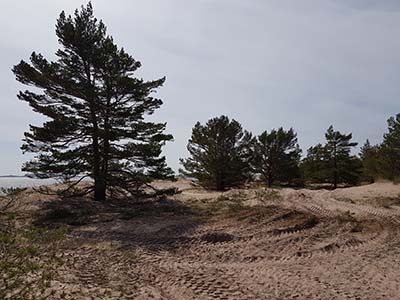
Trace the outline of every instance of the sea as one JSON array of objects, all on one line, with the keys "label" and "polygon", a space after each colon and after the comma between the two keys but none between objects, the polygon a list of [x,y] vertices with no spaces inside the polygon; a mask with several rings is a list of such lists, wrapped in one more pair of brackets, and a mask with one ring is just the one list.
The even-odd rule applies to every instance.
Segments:
[{"label": "sea", "polygon": [[57,182],[53,179],[38,179],[26,177],[0,177],[0,188],[21,187],[34,187],[53,184]]}]

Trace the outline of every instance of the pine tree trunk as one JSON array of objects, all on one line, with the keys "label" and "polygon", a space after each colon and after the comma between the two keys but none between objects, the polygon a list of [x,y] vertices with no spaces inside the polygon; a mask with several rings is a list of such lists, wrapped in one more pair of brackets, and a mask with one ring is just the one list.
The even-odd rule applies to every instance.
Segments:
[{"label": "pine tree trunk", "polygon": [[267,182],[268,188],[271,188],[273,183],[273,174],[272,176],[271,172],[270,170],[267,174]]},{"label": "pine tree trunk", "polygon": [[337,160],[337,154],[336,145],[334,145],[334,189],[336,189],[337,188],[338,178]]},{"label": "pine tree trunk", "polygon": [[[104,172],[101,168],[101,159],[99,143],[99,133],[98,118],[96,114],[96,107],[95,98],[92,90],[90,92],[88,101],[90,108],[90,116],[93,127],[92,137],[93,159],[93,167],[94,189],[94,201],[106,201],[106,183],[105,179]],[[93,90],[94,86],[93,77],[91,74],[90,67],[84,60],[84,65],[86,76],[88,86]]]},{"label": "pine tree trunk", "polygon": [[334,162],[334,189],[338,188],[337,187],[338,181],[338,174],[337,165],[337,161],[335,157]]},{"label": "pine tree trunk", "polygon": [[216,190],[220,191],[224,191],[225,189],[224,177],[222,173],[220,172],[216,175],[215,180],[215,186]]},{"label": "pine tree trunk", "polygon": [[102,202],[106,200],[106,184],[103,176],[100,176],[96,178],[95,179],[94,187],[95,191],[94,200],[97,201]]},{"label": "pine tree trunk", "polygon": [[219,191],[223,191],[225,190],[225,186],[222,180],[218,180],[216,184],[216,189]]},{"label": "pine tree trunk", "polygon": [[271,189],[272,185],[273,182],[271,178],[268,178],[267,182],[268,186],[269,189],[270,187]]},{"label": "pine tree trunk", "polygon": [[334,189],[336,189],[337,188],[338,178],[337,170],[335,170],[334,173]]}]

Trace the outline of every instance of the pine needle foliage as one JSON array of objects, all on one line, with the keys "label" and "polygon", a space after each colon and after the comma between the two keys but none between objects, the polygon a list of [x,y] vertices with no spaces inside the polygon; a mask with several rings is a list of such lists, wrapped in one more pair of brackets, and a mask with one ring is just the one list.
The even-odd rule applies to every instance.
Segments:
[{"label": "pine needle foliage", "polygon": [[138,187],[154,178],[164,178],[172,175],[172,171],[166,165],[165,158],[161,156],[161,149],[165,142],[171,140],[172,136],[164,133],[166,124],[146,121],[145,117],[152,114],[162,105],[162,101],[150,95],[164,84],[165,78],[149,81],[135,77],[135,72],[141,67],[141,63],[115,44],[113,38],[107,34],[106,25],[94,17],[91,2],[68,17],[63,11],[57,20],[56,33],[61,48],[55,53],[57,59],[49,62],[43,55],[33,52],[29,62],[22,61],[12,68],[17,80],[35,89],[22,91],[17,95],[19,99],[28,103],[34,111],[46,117],[47,121],[41,126],[30,125],[30,130],[25,133],[22,151],[34,153],[36,157],[24,165],[23,170],[41,178],[58,178],[69,180],[86,177],[93,178],[94,199],[101,201],[105,200],[108,189],[120,189],[133,193]]}]

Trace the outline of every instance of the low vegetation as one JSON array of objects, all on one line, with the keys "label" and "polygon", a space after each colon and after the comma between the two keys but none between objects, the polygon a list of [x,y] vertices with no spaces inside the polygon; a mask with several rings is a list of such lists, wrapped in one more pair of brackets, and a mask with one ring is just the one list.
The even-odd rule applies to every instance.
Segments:
[{"label": "low vegetation", "polygon": [[[0,298],[5,299],[9,298],[14,299],[31,299],[32,293],[36,299],[47,299],[50,295],[46,291],[58,270],[63,264],[62,252],[61,248],[66,239],[68,231],[67,227],[60,227],[49,229],[40,228],[32,226],[27,228],[17,229],[10,224],[5,228],[0,229],[0,268],[1,272],[0,285]],[[11,219],[8,223],[12,223]]]},{"label": "low vegetation", "polygon": [[12,207],[15,203],[18,197],[21,193],[22,192],[26,190],[26,188],[12,187],[8,188],[0,188],[0,214],[5,212]]}]

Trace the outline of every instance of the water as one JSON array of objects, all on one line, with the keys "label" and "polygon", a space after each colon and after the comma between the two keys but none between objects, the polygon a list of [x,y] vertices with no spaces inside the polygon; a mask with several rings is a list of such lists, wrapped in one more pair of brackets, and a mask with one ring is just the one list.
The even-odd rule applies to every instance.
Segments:
[{"label": "water", "polygon": [[0,177],[0,188],[21,187],[35,187],[39,186],[53,184],[57,182],[53,179],[36,179],[25,177]]}]

